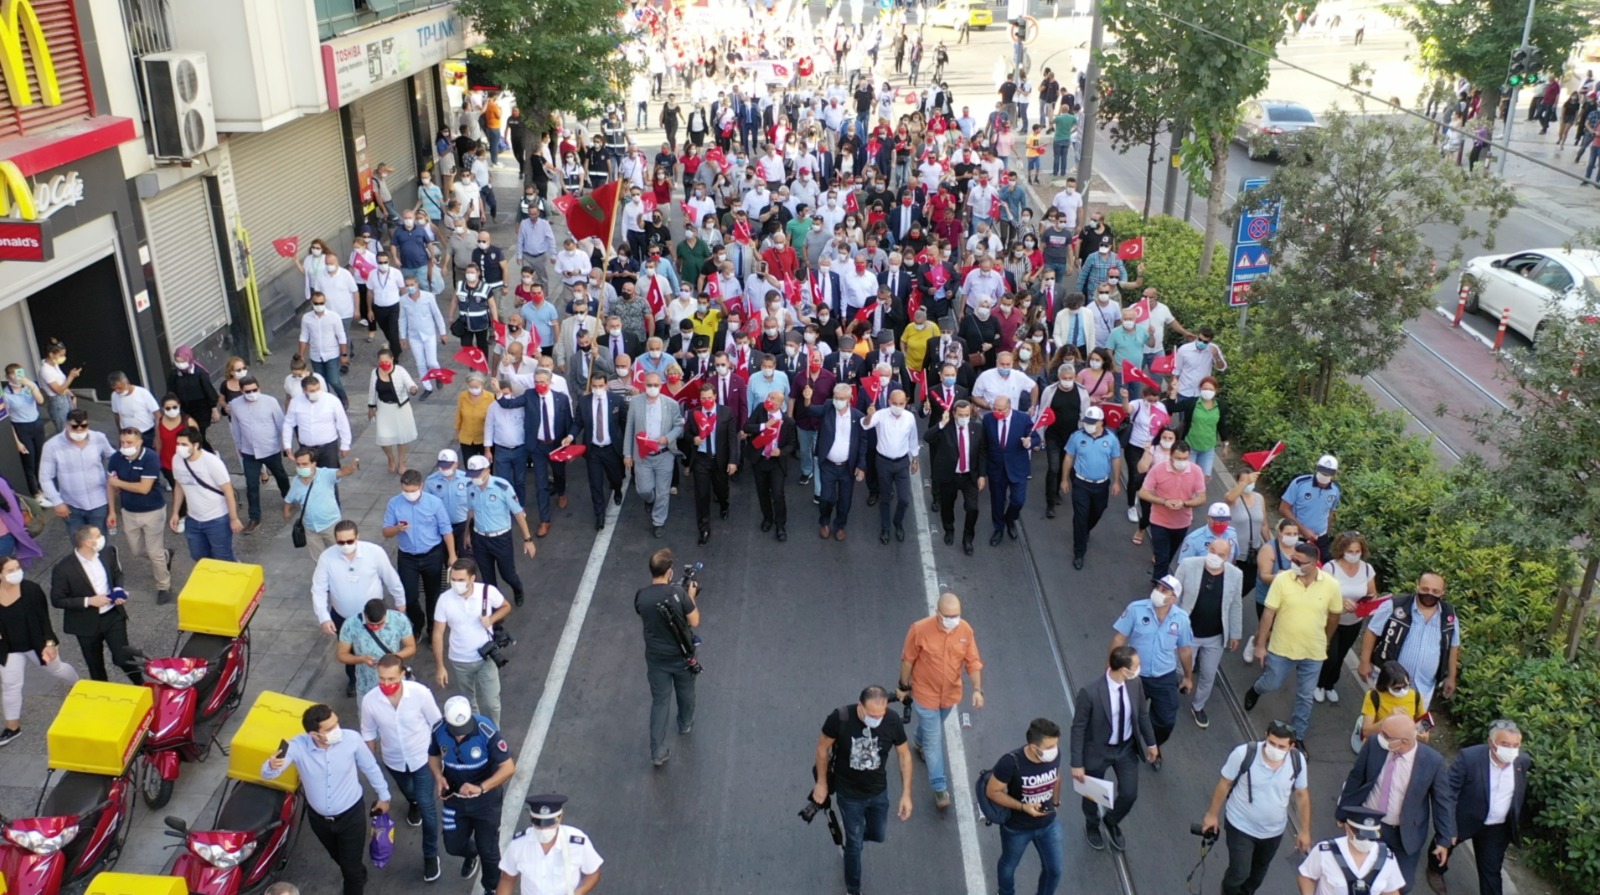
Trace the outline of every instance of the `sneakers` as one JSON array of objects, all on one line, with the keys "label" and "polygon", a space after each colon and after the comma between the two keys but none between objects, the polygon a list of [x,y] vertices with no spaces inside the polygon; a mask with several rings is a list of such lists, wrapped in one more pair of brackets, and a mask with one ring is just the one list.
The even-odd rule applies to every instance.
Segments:
[{"label": "sneakers", "polygon": [[1105,837],[1098,822],[1086,827],[1086,838],[1091,847],[1096,850],[1103,850],[1107,847]]},{"label": "sneakers", "polygon": [[423,880],[426,882],[432,882],[438,880],[441,874],[439,858],[435,857],[424,858]]},{"label": "sneakers", "polygon": [[1105,823],[1108,839],[1113,849],[1119,851],[1125,851],[1126,847],[1126,840],[1119,826]]},{"label": "sneakers", "polygon": [[949,792],[945,790],[939,790],[934,793],[934,803],[936,808],[940,810],[945,810],[951,805],[951,796]]},{"label": "sneakers", "polygon": [[1247,691],[1243,699],[1243,706],[1246,711],[1253,710],[1259,699],[1259,693],[1251,687]]},{"label": "sneakers", "polygon": [[1326,691],[1319,687],[1314,690],[1314,701],[1317,703],[1323,703],[1326,699]]},{"label": "sneakers", "polygon": [[1192,713],[1196,724],[1199,728],[1204,729],[1209,727],[1209,717],[1204,709],[1192,709]]},{"label": "sneakers", "polygon": [[417,827],[422,824],[423,816],[419,805],[415,803],[411,803],[408,810],[407,819],[408,826]]},{"label": "sneakers", "polygon": [[1254,634],[1248,638],[1243,651],[1242,658],[1248,665],[1253,661],[1254,647],[1255,647]]},{"label": "sneakers", "polygon": [[1137,524],[1139,520],[1139,515],[1137,507],[1129,507],[1127,513],[1128,522]]},{"label": "sneakers", "polygon": [[0,746],[7,745],[13,741],[21,735],[20,728],[12,729],[6,728],[0,730]]},{"label": "sneakers", "polygon": [[158,605],[165,605],[170,604],[174,601],[171,593],[169,589],[158,590],[156,600]]},{"label": "sneakers", "polygon": [[472,855],[464,859],[461,868],[460,876],[465,879],[470,878],[477,872],[479,865],[479,857],[476,855]]},{"label": "sneakers", "polygon": [[1337,704],[1340,700],[1336,689],[1329,688],[1325,692],[1327,701],[1331,704]]}]

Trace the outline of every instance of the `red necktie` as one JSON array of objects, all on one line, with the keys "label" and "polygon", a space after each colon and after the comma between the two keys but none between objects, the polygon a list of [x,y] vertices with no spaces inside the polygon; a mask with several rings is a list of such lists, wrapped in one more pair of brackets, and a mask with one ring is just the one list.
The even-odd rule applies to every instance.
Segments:
[{"label": "red necktie", "polygon": [[966,426],[958,426],[958,444],[959,460],[956,472],[959,474],[964,474],[968,472],[967,438]]},{"label": "red necktie", "polygon": [[948,386],[945,390],[945,397],[944,404],[947,409],[953,406],[953,391]]}]

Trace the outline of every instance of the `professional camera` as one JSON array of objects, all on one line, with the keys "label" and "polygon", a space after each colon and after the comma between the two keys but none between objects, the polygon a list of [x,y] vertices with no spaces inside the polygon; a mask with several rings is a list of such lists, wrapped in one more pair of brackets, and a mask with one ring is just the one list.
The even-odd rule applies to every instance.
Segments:
[{"label": "professional camera", "polygon": [[1190,834],[1201,838],[1203,846],[1209,847],[1216,842],[1219,836],[1219,832],[1217,828],[1206,828],[1199,824],[1191,824],[1190,830]]},{"label": "professional camera", "polygon": [[704,563],[698,561],[684,567],[681,572],[678,584],[687,591],[691,585],[698,587],[700,583],[699,576],[704,567]]},{"label": "professional camera", "polygon": [[798,816],[805,822],[809,824],[813,821],[818,813],[824,810],[824,806],[817,803],[808,796],[802,809],[798,812]]},{"label": "professional camera", "polygon": [[511,660],[501,651],[515,645],[516,640],[497,623],[491,633],[491,639],[479,647],[478,652],[481,659],[492,661],[498,669],[503,667]]}]

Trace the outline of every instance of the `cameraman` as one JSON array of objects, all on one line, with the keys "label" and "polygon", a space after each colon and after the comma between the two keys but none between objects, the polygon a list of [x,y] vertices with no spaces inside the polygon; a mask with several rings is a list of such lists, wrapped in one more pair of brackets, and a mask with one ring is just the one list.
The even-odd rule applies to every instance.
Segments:
[{"label": "cameraman", "polygon": [[[1265,741],[1236,746],[1226,761],[1201,828],[1205,836],[1214,838],[1225,828],[1230,862],[1222,882],[1222,895],[1254,895],[1263,882],[1286,827],[1291,794],[1295,800],[1298,816],[1297,850],[1306,855],[1311,847],[1311,804],[1309,798],[1305,756],[1293,748],[1294,730],[1282,721],[1270,722]],[[1219,828],[1219,815],[1226,826]]]},{"label": "cameraman", "polygon": [[[659,768],[670,758],[672,748],[666,743],[670,694],[676,692],[679,734],[688,734],[692,728],[695,704],[695,672],[691,671],[690,660],[693,656],[693,645],[688,642],[689,629],[698,627],[701,617],[695,600],[699,590],[698,582],[689,581],[687,590],[673,583],[674,561],[672,551],[664,548],[651,555],[649,562],[651,583],[635,593],[635,609],[642,619],[647,677],[651,693],[650,746],[653,765]],[[676,625],[670,623],[658,606],[665,604],[665,612],[676,620]]]},{"label": "cameraman", "polygon": [[498,725],[501,707],[499,665],[491,654],[498,650],[495,626],[511,613],[512,607],[498,588],[478,581],[478,565],[474,560],[461,557],[449,566],[450,591],[440,595],[435,608],[432,636],[432,647],[436,668],[436,682],[442,689],[450,684],[450,668],[454,672],[457,684],[466,695],[472,707]]}]

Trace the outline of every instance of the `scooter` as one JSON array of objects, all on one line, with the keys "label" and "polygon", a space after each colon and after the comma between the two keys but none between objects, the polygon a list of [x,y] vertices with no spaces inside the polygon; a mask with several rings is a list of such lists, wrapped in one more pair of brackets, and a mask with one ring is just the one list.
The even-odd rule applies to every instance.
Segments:
[{"label": "scooter", "polygon": [[75,771],[64,771],[52,789],[49,784],[54,768],[49,773],[32,817],[0,819],[0,878],[4,881],[7,895],[57,895],[64,890],[87,881],[97,873],[115,866],[126,841],[134,805],[134,788],[131,769],[116,777]]},{"label": "scooter", "polygon": [[255,892],[273,880],[285,868],[292,854],[302,803],[299,787],[290,792],[234,779],[213,821],[214,830],[191,830],[180,817],[165,817],[168,835],[184,839],[183,848],[170,873],[184,878],[190,895],[238,895]]},{"label": "scooter", "polygon": [[140,765],[139,790],[148,807],[156,810],[169,802],[183,761],[203,761],[208,758],[218,734],[241,703],[248,676],[250,640],[247,627],[235,637],[191,632],[173,657],[149,659],[145,662],[146,687],[151,688],[156,712]]}]

